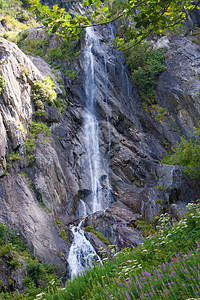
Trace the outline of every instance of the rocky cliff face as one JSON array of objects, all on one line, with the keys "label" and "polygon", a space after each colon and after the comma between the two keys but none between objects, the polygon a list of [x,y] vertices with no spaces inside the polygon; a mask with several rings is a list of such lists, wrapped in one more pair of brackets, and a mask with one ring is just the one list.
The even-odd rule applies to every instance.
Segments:
[{"label": "rocky cliff face", "polygon": [[[96,30],[101,43],[102,54],[94,48],[95,82],[97,88],[95,92],[96,102],[95,108],[99,127],[99,141],[101,155],[104,159],[101,177],[101,187],[105,201],[108,194],[112,196],[111,204],[106,210],[87,216],[83,225],[93,227],[104,235],[118,249],[128,246],[134,246],[141,242],[141,236],[135,228],[135,221],[142,215],[145,220],[150,223],[161,213],[167,211],[177,218],[178,208],[184,208],[189,201],[198,199],[200,195],[199,181],[187,178],[178,166],[159,165],[168,148],[180,140],[180,133],[187,135],[199,119],[200,109],[199,86],[199,45],[191,42],[190,38],[173,36],[161,38],[155,43],[155,47],[168,46],[165,63],[168,69],[159,77],[159,83],[157,87],[156,102],[169,111],[157,122],[156,118],[158,111],[154,109],[146,111],[142,104],[137,86],[130,80],[129,71],[120,52],[111,48],[112,27]],[[56,106],[45,103],[46,116],[44,122],[50,128],[51,136],[46,138],[42,132],[37,135],[34,163],[27,165],[27,153],[25,143],[29,133],[29,127],[35,108],[31,100],[31,87],[35,81],[44,79],[43,75],[48,74],[55,78],[47,64],[39,58],[28,57],[13,44],[1,38],[0,45],[1,74],[7,82],[0,96],[0,177],[0,222],[14,225],[27,242],[32,252],[43,261],[48,261],[55,265],[59,274],[65,274],[66,268],[65,256],[70,244],[59,237],[59,225],[67,231],[69,242],[71,239],[68,224],[77,219],[80,201],[89,202],[92,193],[88,174],[86,148],[83,139],[83,129],[86,96],[83,83],[85,80],[83,51],[72,65],[77,74],[75,79],[65,78],[65,88],[69,101],[68,108],[64,110],[61,117],[57,112]],[[93,233],[87,233],[88,237],[97,249],[103,244]],[[6,176],[5,172],[11,152],[13,155],[12,166]],[[30,178],[34,187],[30,190]],[[58,86],[56,92],[63,94]],[[109,184],[105,177],[109,175]]]}]

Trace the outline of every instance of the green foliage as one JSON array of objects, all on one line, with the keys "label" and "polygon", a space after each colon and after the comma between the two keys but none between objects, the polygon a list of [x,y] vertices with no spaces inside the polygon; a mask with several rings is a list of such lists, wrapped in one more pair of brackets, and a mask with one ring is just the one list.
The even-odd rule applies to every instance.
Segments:
[{"label": "green foliage", "polygon": [[80,53],[80,48],[79,43],[80,42],[75,39],[71,39],[70,41],[66,42],[65,41],[59,45],[59,47],[47,49],[47,55],[50,57],[51,61],[61,60],[62,61],[66,61],[68,60],[73,61],[78,54]]},{"label": "green foliage", "polygon": [[0,34],[0,36],[6,39],[11,42],[13,42],[19,46],[20,46],[22,41],[27,37],[28,33],[28,31],[24,31],[26,30],[23,31],[19,33],[18,31],[14,32],[16,31],[7,32],[2,34]]},{"label": "green foliage", "polygon": [[[154,221],[154,223],[158,221],[160,217],[159,216],[155,216],[154,219],[153,223]],[[160,198],[159,200],[161,200]]]},{"label": "green foliage", "polygon": [[142,234],[145,238],[146,237],[150,235],[155,233],[155,229],[151,224],[147,224],[147,222],[143,220],[137,220],[136,223],[136,228],[142,230]]},{"label": "green foliage", "polygon": [[36,145],[35,142],[36,142],[36,138],[37,134],[42,133],[47,136],[49,136],[51,135],[48,127],[43,123],[38,123],[34,121],[30,123],[30,128],[29,138],[27,138],[25,143],[26,147],[27,155],[27,161],[28,165],[29,165],[34,162],[34,153],[36,149]]},{"label": "green foliage", "polygon": [[157,185],[152,187],[156,189],[157,189],[162,192],[166,192],[165,191],[167,188],[166,184],[165,186],[161,186]]},{"label": "green foliage", "polygon": [[150,108],[157,114],[155,118],[152,114],[152,116],[155,120],[155,121],[159,123],[165,119],[166,116],[169,120],[170,118],[170,114],[168,110],[156,104],[157,105],[153,104]]},{"label": "green foliage", "polygon": [[9,254],[11,250],[11,247],[9,243],[8,245],[7,245],[3,247],[1,247],[0,252],[0,257],[1,257],[5,256]]},{"label": "green foliage", "polygon": [[[37,261],[29,258],[27,263],[31,266],[29,272],[30,277],[24,279],[23,282],[27,288],[22,298],[17,298],[17,292],[13,295],[4,293],[0,295],[4,299],[30,299],[62,300],[63,299],[75,300],[80,299],[93,299],[97,300],[113,299],[127,299],[130,292],[130,299],[140,299],[143,292],[144,300],[146,295],[155,290],[155,294],[150,297],[153,299],[179,299],[192,298],[196,297],[196,292],[200,292],[198,284],[199,280],[198,267],[200,260],[199,252],[200,248],[200,202],[188,204],[186,215],[178,222],[171,224],[168,214],[161,215],[159,221],[156,234],[147,237],[139,247],[131,249],[127,248],[122,251],[115,253],[112,261],[108,258],[103,259],[104,265],[95,265],[93,269],[87,270],[83,275],[76,277],[71,281],[66,282],[65,288],[59,288],[59,283],[51,273],[53,269],[44,266]],[[46,282],[46,286],[37,286],[41,280]],[[9,247],[6,251],[9,257]],[[10,262],[14,259],[11,255]],[[163,292],[164,288],[168,293]],[[3,227],[3,233],[5,228]]]},{"label": "green foliage", "polygon": [[48,128],[44,123],[38,123],[34,121],[30,123],[31,129],[31,133],[32,137],[35,137],[38,133],[42,132],[44,135],[49,136],[51,135],[49,130],[49,126]]},{"label": "green foliage", "polygon": [[27,138],[25,143],[27,154],[27,159],[28,165],[32,163],[34,160],[34,156],[33,154],[36,149],[35,141],[36,139],[32,137],[28,138]]},{"label": "green foliage", "polygon": [[4,14],[7,14],[15,16],[17,14],[15,13],[19,11],[19,10],[22,5],[21,1],[17,0],[1,0],[0,3],[0,10],[3,10]]},{"label": "green foliage", "polygon": [[32,280],[36,281],[35,280],[39,279],[42,272],[41,268],[41,264],[38,262],[35,262],[27,264],[27,270],[28,278],[29,276]]},{"label": "green foliage", "polygon": [[132,43],[128,44],[131,48],[127,51],[124,52],[125,59],[127,63],[131,68],[132,73],[131,75],[136,84],[138,84],[140,89],[142,100],[150,101],[154,98],[155,94],[156,79],[159,74],[166,70],[166,67],[162,64],[164,60],[164,55],[163,55],[166,50],[155,50],[151,49],[147,43],[141,44],[132,49]]},{"label": "green foliage", "polygon": [[16,17],[19,22],[26,23],[29,21],[30,17],[30,16],[23,11],[19,13]]},{"label": "green foliage", "polygon": [[[55,75],[56,70],[60,70],[63,74],[64,76],[69,77],[73,79],[75,78],[77,74],[72,70],[64,68],[62,65],[60,65],[57,63],[53,61],[48,61],[50,60],[46,61],[51,65],[53,69],[52,70],[52,71],[54,74]],[[63,80],[59,78],[57,78],[57,82],[63,84]]]},{"label": "green foliage", "polygon": [[47,116],[47,112],[42,109],[38,109],[34,114],[34,117],[36,121],[41,120]]},{"label": "green foliage", "polygon": [[187,173],[190,177],[195,178],[199,178],[200,176],[200,122],[198,126],[198,127],[194,129],[194,132],[195,136],[190,137],[187,141],[187,139],[183,137],[181,138],[181,142],[177,144],[175,148],[171,148],[174,153],[174,154],[169,155],[164,158],[161,163],[166,164],[173,164],[171,165],[177,164],[181,166],[182,166],[183,171]]},{"label": "green foliage", "polygon": [[[198,2],[195,4],[189,0],[185,0],[184,2],[173,0],[162,1],[148,0],[142,1],[138,0],[126,1],[117,1],[119,8],[117,6],[117,11],[115,15],[112,14],[112,4],[110,0],[105,4],[103,0],[86,0],[82,3],[86,11],[85,16],[76,13],[75,17],[71,11],[66,12],[64,8],[60,8],[55,4],[52,9],[47,6],[48,5],[42,6],[39,0],[27,0],[31,6],[30,11],[34,12],[41,21],[44,26],[51,32],[61,36],[66,40],[70,38],[77,38],[83,28],[96,24],[96,23],[105,24],[112,22],[121,18],[129,18],[130,20],[129,24],[132,24],[125,33],[125,36],[116,38],[115,43],[120,47],[127,47],[126,42],[133,40],[135,45],[143,40],[148,36],[153,33],[159,34],[167,28],[175,28],[182,25],[188,11],[190,12],[196,8],[198,8]],[[92,4],[93,9],[90,8]],[[64,30],[59,30],[61,28]]]},{"label": "green foliage", "polygon": [[44,81],[40,80],[35,81],[35,82],[32,86],[32,93],[31,98],[33,102],[37,104],[38,101],[42,101],[42,102],[46,101],[51,105],[55,102],[57,98],[57,94],[55,90],[55,86],[51,77],[50,76],[46,76]]},{"label": "green foliage", "polygon": [[63,229],[61,231],[60,229],[59,235],[61,238],[67,242],[69,241],[68,238],[66,231]]},{"label": "green foliage", "polygon": [[22,239],[21,239],[19,235],[15,229],[12,229],[8,230],[8,227],[5,225],[0,223],[0,246],[1,246],[5,244],[9,244],[9,248],[10,250],[11,245],[17,249],[17,250],[21,251],[26,249],[26,246]]},{"label": "green foliage", "polygon": [[9,160],[11,161],[16,160],[21,160],[21,157],[15,153],[13,151],[9,156]]},{"label": "green foliage", "polygon": [[[54,273],[54,267],[48,264],[44,265],[38,262],[38,260],[33,258],[33,256],[27,251],[26,246],[21,238],[17,232],[13,229],[8,229],[7,226],[0,223],[0,259],[5,261],[4,262],[8,265],[5,273],[2,268],[1,272],[4,272],[2,276],[7,276],[9,283],[9,288],[6,284],[5,286],[3,281],[0,281],[0,299],[8,299],[25,300],[41,299],[37,297],[38,294],[45,293],[54,292],[56,288],[60,287],[60,282],[57,277]],[[27,287],[22,291],[18,292],[17,290],[13,291],[14,287],[14,284],[10,277],[10,272],[14,273],[17,268],[21,268],[21,276],[25,276],[27,268],[28,277],[23,278],[23,284]],[[14,292],[8,292],[9,290]]]},{"label": "green foliage", "polygon": [[157,203],[161,205],[163,205],[163,200],[159,198],[159,199],[156,200]]},{"label": "green foliage", "polygon": [[6,84],[6,82],[2,75],[0,75],[0,93],[1,93],[3,88]]},{"label": "green foliage", "polygon": [[23,50],[30,52],[41,57],[42,58],[44,58],[46,53],[47,47],[49,46],[49,42],[45,39],[46,40],[37,40],[29,38],[25,40],[23,40],[18,42],[18,46]]},{"label": "green foliage", "polygon": [[92,226],[87,226],[86,229],[88,232],[92,232],[94,234],[105,244],[109,246],[111,245],[111,244],[107,238],[101,233],[96,231]]}]

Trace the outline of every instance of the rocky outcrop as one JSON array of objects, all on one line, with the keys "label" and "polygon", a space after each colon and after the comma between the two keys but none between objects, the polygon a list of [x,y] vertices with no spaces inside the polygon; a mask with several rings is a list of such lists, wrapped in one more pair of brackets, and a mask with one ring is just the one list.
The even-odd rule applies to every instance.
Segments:
[{"label": "rocky outcrop", "polygon": [[[10,252],[2,256],[1,258],[0,265],[0,271],[1,269],[0,276],[0,286],[1,290],[9,292],[15,290],[23,291],[24,287],[22,283],[23,279],[25,278],[27,274],[26,270],[26,266],[25,262],[21,257],[17,256],[18,261],[17,259],[18,264],[14,265],[14,262],[12,265],[13,254],[15,253]],[[15,262],[16,264],[16,259]]]},{"label": "rocky outcrop", "polygon": [[[37,147],[36,162],[41,161],[44,163],[39,163],[40,169],[35,176],[35,187],[39,187],[32,191],[30,188],[30,183],[23,175],[22,170],[27,166],[25,141],[28,135],[28,127],[34,111],[34,107],[31,101],[31,84],[36,80],[44,79],[39,71],[27,57],[20,51],[16,45],[5,40],[1,39],[0,47],[1,67],[1,74],[7,82],[2,91],[0,102],[1,113],[0,117],[1,147],[1,164],[2,176],[0,182],[0,222],[14,225],[27,242],[34,255],[38,256],[43,262],[48,261],[57,266],[57,272],[61,274],[65,273],[65,250],[67,245],[63,240],[59,238],[57,229],[51,218],[40,205],[37,198],[41,185],[43,189],[43,199],[46,204],[44,197],[45,193],[56,199],[55,192],[51,194],[51,184],[45,177],[41,177],[40,174],[46,171],[49,179],[55,171],[59,178],[56,183],[60,192],[62,189],[58,181],[62,183],[62,173],[55,150],[49,146],[44,148],[50,152],[53,151],[51,158],[52,162],[52,172],[50,170],[50,160],[46,161],[48,166],[45,167],[44,157],[40,158],[43,146]],[[20,159],[19,163],[15,160],[11,160],[12,168],[6,176],[6,166],[9,160],[8,155],[12,153]],[[54,206],[47,205],[47,207],[54,208],[56,204],[54,201]],[[37,163],[32,172],[37,168]]]},{"label": "rocky outcrop", "polygon": [[175,116],[177,124],[188,132],[199,122],[200,116],[200,106],[199,83],[199,75],[200,70],[199,61],[199,45],[194,41],[199,39],[195,34],[187,37],[181,36],[174,36],[176,35],[162,37],[157,43],[160,47],[167,47],[168,50],[166,56],[165,62],[167,69],[159,78],[159,83],[157,89],[156,99],[158,103],[169,110]]},{"label": "rocky outcrop", "polygon": [[[142,242],[142,237],[139,233],[135,228],[136,227],[135,223],[140,217],[139,213],[134,213],[125,205],[119,201],[117,201],[110,206],[105,212],[98,212],[94,214],[87,217],[84,222],[84,226],[90,226],[107,238],[111,246],[114,246],[116,250],[120,250],[127,247],[134,247],[138,246],[138,244]],[[97,250],[102,247],[102,245],[98,246],[96,245]],[[93,235],[94,242],[93,240],[94,245],[98,237],[98,235],[95,240]]]}]

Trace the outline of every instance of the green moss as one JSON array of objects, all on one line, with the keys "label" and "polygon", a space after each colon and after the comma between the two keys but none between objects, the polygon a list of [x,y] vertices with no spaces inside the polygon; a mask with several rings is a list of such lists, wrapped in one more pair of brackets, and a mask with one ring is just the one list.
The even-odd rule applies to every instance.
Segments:
[{"label": "green moss", "polygon": [[166,192],[165,191],[167,188],[166,184],[165,186],[154,185],[156,186],[153,186],[153,188],[157,189],[162,192]]},{"label": "green moss", "polygon": [[197,44],[200,45],[200,40],[198,39],[192,39],[192,43],[193,42]]},{"label": "green moss", "polygon": [[48,136],[52,135],[51,134],[49,130],[49,127],[45,125],[46,124],[40,122],[38,123],[34,121],[30,123],[31,129],[31,133],[32,137],[35,137],[38,133],[42,132],[44,135]]},{"label": "green moss", "polygon": [[156,202],[161,205],[163,204],[163,200],[161,199],[157,199]]},{"label": "green moss", "polygon": [[25,178],[27,182],[30,189],[33,189],[33,186],[31,178],[24,172],[22,171],[19,175],[23,178]]},{"label": "green moss", "polygon": [[110,243],[108,239],[101,233],[96,231],[92,226],[87,226],[86,229],[88,232],[91,232],[97,236],[104,244],[109,245],[110,245]]},{"label": "green moss", "polygon": [[1,247],[0,250],[0,257],[5,257],[6,255],[7,259],[11,254],[11,250],[12,248],[10,244],[8,244],[6,245]]},{"label": "green moss", "polygon": [[61,238],[67,242],[69,241],[68,238],[66,231],[63,229],[61,231],[60,229],[59,235]]},{"label": "green moss", "polygon": [[[159,216],[155,216],[154,219],[153,223],[154,221],[154,223],[158,221],[160,217]],[[161,200],[160,198],[159,200]]]},{"label": "green moss", "polygon": [[13,151],[9,156],[9,160],[11,161],[16,160],[21,160],[21,157],[15,153]]},{"label": "green moss", "polygon": [[30,128],[29,138],[27,138],[25,143],[26,147],[27,155],[27,161],[28,165],[29,165],[34,162],[35,156],[34,158],[34,153],[36,149],[36,143],[35,145],[36,140],[36,137],[40,132],[47,136],[49,136],[51,135],[48,127],[44,124],[40,122],[40,124],[34,121],[30,123],[31,130]]},{"label": "green moss", "polygon": [[62,228],[63,224],[63,223],[60,219],[56,219],[56,222],[59,228]]},{"label": "green moss", "polygon": [[6,82],[2,75],[0,75],[0,93],[1,93],[3,88],[6,84]]}]

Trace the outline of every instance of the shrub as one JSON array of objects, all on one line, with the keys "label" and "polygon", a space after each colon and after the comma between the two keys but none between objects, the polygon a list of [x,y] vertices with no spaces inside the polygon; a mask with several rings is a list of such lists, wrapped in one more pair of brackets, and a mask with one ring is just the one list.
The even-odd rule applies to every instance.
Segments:
[{"label": "shrub", "polygon": [[31,97],[32,101],[36,104],[38,104],[38,100],[39,101],[43,102],[46,101],[50,104],[52,104],[56,101],[57,97],[57,94],[55,90],[55,86],[51,77],[50,76],[46,76],[44,81],[40,80],[37,80],[32,86],[32,93]]},{"label": "shrub", "polygon": [[70,41],[61,43],[59,47],[55,48],[48,49],[47,52],[48,55],[52,61],[58,60],[65,61],[69,60],[73,61],[80,51],[79,41],[71,39]]},{"label": "shrub", "polygon": [[40,122],[38,123],[34,121],[30,123],[31,129],[31,136],[34,137],[39,133],[42,132],[44,135],[49,136],[51,135],[49,129],[49,127],[48,127],[43,123]]},{"label": "shrub", "polygon": [[59,235],[61,238],[67,242],[69,241],[68,238],[66,231],[63,229],[61,231],[60,229]]},{"label": "shrub", "polygon": [[[164,54],[167,50],[156,50],[150,49],[149,43],[144,43],[128,50],[124,52],[125,59],[128,65],[130,66],[132,74],[131,76],[140,89],[142,100],[150,101],[154,98],[155,94],[156,79],[159,74],[166,70],[166,67],[162,64],[164,60]],[[130,45],[131,48],[131,42]]]},{"label": "shrub", "polygon": [[46,53],[47,47],[49,46],[49,42],[46,40],[36,40],[29,38],[27,39],[19,42],[18,45],[21,49],[32,53],[41,57],[42,58],[44,58]]},{"label": "shrub", "polygon": [[200,178],[200,123],[199,123],[197,128],[194,129],[194,131],[195,135],[190,137],[188,140],[186,138],[182,137],[180,143],[177,143],[176,147],[172,148],[173,154],[167,156],[163,159],[161,163],[166,164],[170,164],[174,165],[177,164],[181,166],[182,166],[183,171],[187,173],[190,177],[195,178]]},{"label": "shrub", "polygon": [[42,109],[38,109],[33,115],[36,121],[40,120],[44,120],[47,115],[47,112]]},{"label": "shrub", "polygon": [[0,223],[0,246],[4,244],[6,240],[7,234],[6,228],[7,229],[6,225]]},{"label": "shrub", "polygon": [[142,230],[142,234],[145,238],[146,237],[154,233],[155,233],[155,229],[151,224],[147,224],[146,221],[142,220],[138,220],[137,219],[136,224],[137,229],[138,229]]},{"label": "shrub", "polygon": [[30,17],[31,16],[29,16],[24,12],[20,12],[17,16],[17,20],[20,22],[25,23],[29,21]]},{"label": "shrub", "polygon": [[41,272],[42,274],[41,264],[38,262],[34,262],[27,264],[27,271],[28,277],[29,277],[33,280],[35,281],[40,278]]}]

